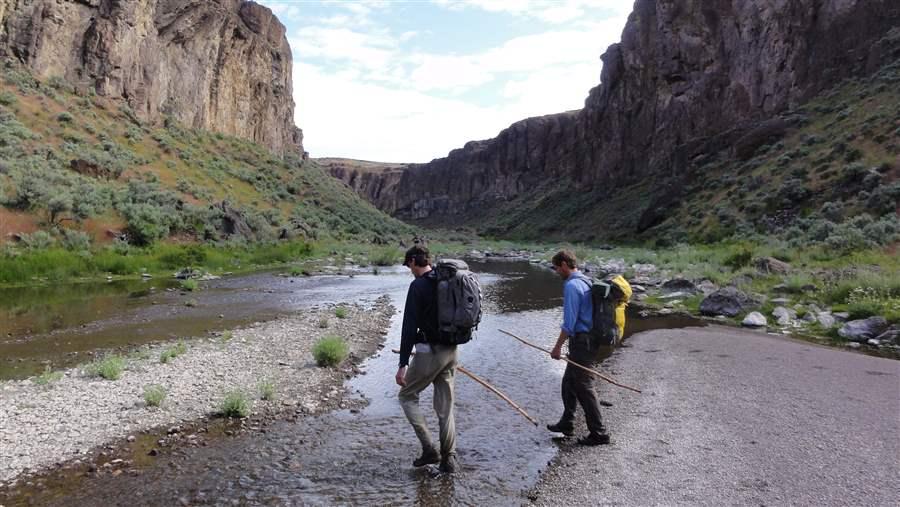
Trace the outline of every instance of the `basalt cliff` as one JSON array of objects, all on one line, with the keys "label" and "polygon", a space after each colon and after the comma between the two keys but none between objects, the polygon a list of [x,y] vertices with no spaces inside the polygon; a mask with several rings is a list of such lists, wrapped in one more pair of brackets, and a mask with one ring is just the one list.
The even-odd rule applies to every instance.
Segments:
[{"label": "basalt cliff", "polygon": [[[900,2],[892,0],[637,0],[619,42],[604,53],[600,84],[589,92],[584,109],[522,120],[510,126],[493,139],[471,142],[442,158],[387,171],[357,170],[350,164],[333,164],[330,171],[380,208],[403,219],[475,224],[490,210],[520,211],[525,207],[535,208],[547,194],[564,187],[566,193],[603,199],[608,190],[642,186],[641,197],[622,204],[641,210],[622,226],[633,230],[653,226],[661,218],[652,210],[664,208],[689,180],[704,177],[696,169],[707,156],[724,151],[739,159],[752,155],[756,149],[792,127],[793,119],[787,113],[847,78],[870,75],[900,56],[895,38],[887,36],[900,25]],[[560,206],[569,206],[569,219],[591,213],[591,199],[581,197],[575,209],[563,195]]]},{"label": "basalt cliff", "polygon": [[294,104],[292,94],[292,57],[283,26],[267,7],[240,0],[0,0],[0,52],[5,62],[26,65],[38,79],[61,78],[78,89],[124,100],[140,119],[156,122],[169,115],[185,126],[225,133],[257,142],[278,153],[302,152],[302,133],[294,124]]}]

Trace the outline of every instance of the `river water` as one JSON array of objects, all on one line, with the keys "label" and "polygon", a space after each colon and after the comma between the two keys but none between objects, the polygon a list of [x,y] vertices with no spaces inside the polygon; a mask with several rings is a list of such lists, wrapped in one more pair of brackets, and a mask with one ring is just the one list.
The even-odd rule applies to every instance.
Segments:
[{"label": "river water", "polygon": [[[458,373],[456,381],[457,444],[462,473],[452,476],[439,475],[434,467],[412,468],[411,463],[421,449],[399,407],[394,379],[398,357],[390,351],[399,346],[400,313],[394,316],[385,349],[364,364],[365,373],[348,382],[348,390],[370,402],[362,411],[341,411],[272,424],[263,432],[221,439],[206,447],[188,448],[156,459],[136,477],[86,477],[67,485],[64,498],[50,494],[40,502],[62,505],[336,505],[348,504],[517,505],[526,501],[522,495],[557,452],[556,444],[544,428],[534,426],[474,381]],[[561,283],[554,273],[525,262],[470,263],[485,285],[486,313],[474,340],[460,348],[460,363],[503,391],[543,424],[557,420],[560,412],[559,384],[564,365],[498,332],[503,328],[549,347],[557,336],[561,310]],[[410,275],[397,269],[386,274],[311,278],[292,280],[266,273],[213,282],[204,290],[192,295],[205,315],[204,328],[227,327],[235,322],[293,311],[321,302],[368,300],[387,293],[401,310]],[[139,329],[154,329],[158,332],[134,333],[126,343],[164,339],[157,330],[178,335],[189,332],[190,316],[172,311],[185,296],[158,288],[132,298],[145,301],[103,316],[104,326],[91,322],[77,325],[134,330],[128,319],[146,319]],[[628,334],[650,328],[692,325],[690,320],[630,320]],[[78,342],[73,336],[82,331],[55,331],[74,344],[70,347],[80,351],[107,344],[107,340]],[[430,388],[420,401],[426,409],[431,403]],[[54,332],[46,333],[39,341],[54,344]],[[436,418],[425,409],[436,434]],[[599,386],[600,397],[613,386]],[[61,354],[44,352],[58,362]],[[156,304],[146,304],[146,298],[155,298]],[[627,371],[620,378],[627,383]]]}]

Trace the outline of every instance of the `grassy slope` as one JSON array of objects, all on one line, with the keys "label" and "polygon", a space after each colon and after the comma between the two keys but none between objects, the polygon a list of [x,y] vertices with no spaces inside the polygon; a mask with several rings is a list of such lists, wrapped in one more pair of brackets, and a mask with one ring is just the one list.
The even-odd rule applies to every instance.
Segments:
[{"label": "grassy slope", "polygon": [[[98,194],[97,202],[86,219],[61,221],[63,227],[88,232],[95,243],[110,241],[107,229],[120,230],[128,224],[121,203],[129,181],[150,181],[157,191],[173,193],[178,213],[186,206],[202,210],[224,200],[247,216],[255,234],[247,240],[271,239],[284,227],[303,236],[368,242],[409,235],[409,227],[383,214],[325,173],[315,162],[279,157],[250,142],[224,135],[172,125],[167,127],[144,124],[119,103],[96,96],[80,96],[59,79],[40,84],[21,70],[6,68],[0,90],[0,194],[6,206],[0,208],[0,243],[10,240],[11,235],[49,228],[49,208],[46,198],[25,203],[14,200],[26,176],[39,174],[50,184],[49,193],[73,188]],[[218,223],[196,224],[182,223],[169,229],[170,239],[193,241],[205,234],[207,238],[226,239],[217,229]],[[80,175],[70,168],[71,160],[88,160],[102,172],[121,171],[120,177],[111,179]],[[182,220],[213,219],[199,212]]]}]

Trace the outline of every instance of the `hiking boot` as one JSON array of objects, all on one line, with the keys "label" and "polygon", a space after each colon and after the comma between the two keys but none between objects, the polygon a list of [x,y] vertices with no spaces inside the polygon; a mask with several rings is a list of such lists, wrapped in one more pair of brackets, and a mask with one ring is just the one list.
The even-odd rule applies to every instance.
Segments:
[{"label": "hiking boot", "polygon": [[570,437],[574,435],[574,428],[571,426],[564,425],[560,423],[550,424],[546,426],[549,431],[557,433],[561,433],[566,436]]},{"label": "hiking boot", "polygon": [[591,433],[585,437],[578,440],[577,443],[580,445],[589,446],[606,445],[610,443],[610,438],[608,434],[604,433]]},{"label": "hiking boot", "polygon": [[461,469],[455,454],[450,454],[442,459],[440,462],[439,469],[441,472],[450,474],[457,473]]},{"label": "hiking boot", "polygon": [[435,464],[441,462],[440,454],[433,448],[429,450],[424,450],[421,456],[415,459],[413,463],[414,467],[419,467],[424,466],[430,464]]}]

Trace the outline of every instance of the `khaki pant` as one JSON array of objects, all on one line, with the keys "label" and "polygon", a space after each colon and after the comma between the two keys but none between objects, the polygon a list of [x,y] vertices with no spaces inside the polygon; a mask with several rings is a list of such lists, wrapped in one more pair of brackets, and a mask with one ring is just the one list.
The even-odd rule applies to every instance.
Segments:
[{"label": "khaki pant", "polygon": [[434,447],[431,435],[419,406],[419,395],[430,383],[434,385],[433,405],[439,421],[440,443],[440,453],[445,457],[455,453],[454,390],[454,379],[457,362],[457,351],[455,346],[431,345],[431,353],[418,353],[413,357],[406,374],[406,385],[400,389],[399,398],[402,409],[413,428],[425,452],[430,452]]}]

